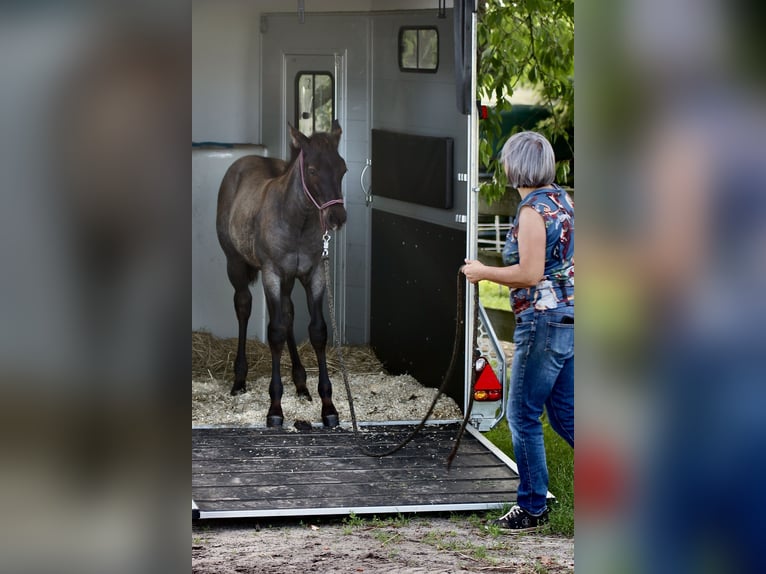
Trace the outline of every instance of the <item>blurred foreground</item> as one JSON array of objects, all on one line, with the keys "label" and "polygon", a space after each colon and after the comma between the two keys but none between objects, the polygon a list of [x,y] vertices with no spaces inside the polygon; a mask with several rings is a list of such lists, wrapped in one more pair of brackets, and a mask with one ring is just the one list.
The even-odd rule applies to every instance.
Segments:
[{"label": "blurred foreground", "polygon": [[762,33],[754,28],[760,13],[752,3],[624,0],[620,2],[581,2],[576,13],[578,246],[577,419],[579,442],[576,454],[577,539],[576,566],[582,572],[766,572],[760,540],[766,518],[766,496],[761,487],[766,476],[766,419],[761,412],[766,401],[766,340],[762,332],[766,311],[766,158],[766,115]]},{"label": "blurred foreground", "polygon": [[188,383],[190,179],[188,153],[190,138],[189,8],[181,3],[11,2],[0,6],[0,172],[3,207],[0,211],[0,327],[0,458],[0,506],[4,509],[0,537],[1,572],[111,572],[166,571],[173,551],[188,565]]}]

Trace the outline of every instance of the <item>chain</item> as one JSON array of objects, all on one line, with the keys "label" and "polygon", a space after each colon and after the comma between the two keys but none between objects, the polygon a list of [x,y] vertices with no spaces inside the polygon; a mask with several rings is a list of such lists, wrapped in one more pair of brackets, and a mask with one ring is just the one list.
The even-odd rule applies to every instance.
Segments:
[{"label": "chain", "polygon": [[[451,378],[456,364],[459,353],[460,334],[464,324],[464,288],[465,282],[462,277],[462,269],[458,270],[457,277],[457,316],[452,353],[449,365],[441,384],[428,410],[418,425],[408,436],[395,446],[383,452],[371,452],[361,445],[353,399],[348,379],[348,375],[338,334],[333,293],[331,286],[329,258],[324,256],[325,280],[332,326],[335,337],[335,345],[350,411],[353,431],[359,448],[364,455],[381,458],[393,454],[405,446],[424,428],[440,397],[445,391],[447,383]],[[468,408],[452,450],[447,460],[448,469],[456,455],[459,444],[470,416],[471,408],[473,401],[473,389],[476,379],[476,372],[472,367],[472,382]],[[476,347],[478,312],[478,287],[474,295],[475,300],[474,311],[474,328],[472,349]]]},{"label": "chain", "polygon": [[331,237],[326,230],[322,238],[323,242],[323,246],[322,257],[327,262],[329,255],[329,242]]}]

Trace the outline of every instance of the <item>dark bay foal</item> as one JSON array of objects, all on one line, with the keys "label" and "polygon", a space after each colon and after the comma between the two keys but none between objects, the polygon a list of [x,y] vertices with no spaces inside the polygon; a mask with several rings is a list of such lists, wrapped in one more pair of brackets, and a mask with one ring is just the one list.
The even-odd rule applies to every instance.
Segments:
[{"label": "dark bay foal", "polygon": [[332,389],[326,363],[327,326],[322,311],[325,283],[322,263],[323,237],[329,238],[328,231],[340,228],[346,220],[341,184],[347,165],[337,151],[342,129],[335,119],[330,133],[315,133],[308,138],[289,124],[292,157],[289,163],[279,159],[248,156],[237,159],[226,172],[219,191],[216,224],[219,241],[226,256],[228,277],[234,288],[234,305],[239,326],[232,395],[246,391],[247,362],[245,351],[248,321],[251,311],[252,298],[249,287],[260,270],[269,314],[268,339],[272,360],[272,370],[269,391],[271,402],[267,415],[267,426],[281,426],[283,422],[281,403],[283,388],[280,371],[281,354],[286,342],[291,358],[293,379],[298,395],[312,400],[306,384],[306,372],[299,358],[293,331],[294,310],[291,295],[296,278],[305,287],[310,315],[309,339],[316,354],[319,368],[318,392],[322,402],[321,416],[324,426],[338,426],[338,413],[332,401]]}]

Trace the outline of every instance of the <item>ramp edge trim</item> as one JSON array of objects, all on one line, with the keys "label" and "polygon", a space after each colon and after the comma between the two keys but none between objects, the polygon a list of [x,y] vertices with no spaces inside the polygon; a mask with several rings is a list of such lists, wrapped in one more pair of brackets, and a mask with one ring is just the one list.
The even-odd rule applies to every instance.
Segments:
[{"label": "ramp edge trim", "polygon": [[509,503],[465,503],[461,504],[400,505],[384,506],[370,506],[298,509],[242,510],[208,511],[198,510],[195,518],[201,519],[216,518],[261,518],[346,515],[355,514],[386,514],[432,512],[476,511],[498,509]]}]

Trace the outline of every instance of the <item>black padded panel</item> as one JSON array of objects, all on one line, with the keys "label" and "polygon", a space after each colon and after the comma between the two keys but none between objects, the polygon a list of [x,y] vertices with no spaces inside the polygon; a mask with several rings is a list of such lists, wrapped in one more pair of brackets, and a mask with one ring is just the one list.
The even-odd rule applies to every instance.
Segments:
[{"label": "black padded panel", "polygon": [[471,68],[473,64],[472,43],[472,14],[475,10],[474,0],[455,0],[453,12],[454,47],[454,61],[456,84],[456,102],[458,111],[464,115],[470,115],[472,102],[471,95]]},{"label": "black padded panel", "polygon": [[453,139],[448,137],[436,137],[416,135],[372,129],[372,190],[375,195],[443,209],[451,209],[453,205]]},{"label": "black padded panel", "polygon": [[[457,315],[457,273],[465,258],[466,232],[372,209],[371,329],[371,346],[388,371],[394,374],[409,373],[425,386],[439,387],[447,370],[454,345],[455,322]],[[462,408],[464,401],[464,329],[461,328],[455,372],[448,383],[447,392]]]}]

